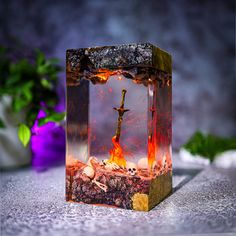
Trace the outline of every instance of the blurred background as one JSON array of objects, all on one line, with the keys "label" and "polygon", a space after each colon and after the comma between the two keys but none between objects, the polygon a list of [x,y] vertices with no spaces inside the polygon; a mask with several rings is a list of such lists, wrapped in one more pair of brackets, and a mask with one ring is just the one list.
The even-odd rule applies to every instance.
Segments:
[{"label": "blurred background", "polygon": [[153,0],[146,1],[140,0],[121,0],[117,1],[99,0],[50,1],[46,0],[34,1],[24,0],[20,1],[8,0],[2,0],[0,7],[0,44],[11,47],[14,42],[20,41],[30,49],[39,48],[49,57],[56,57],[60,59],[60,65],[64,68],[59,75],[60,79],[59,86],[60,110],[65,109],[65,49],[142,42],[149,42],[169,52],[173,59],[173,147],[176,151],[197,130],[225,137],[236,137],[236,104],[235,49],[235,0],[224,1],[218,0],[181,0],[177,1]]}]

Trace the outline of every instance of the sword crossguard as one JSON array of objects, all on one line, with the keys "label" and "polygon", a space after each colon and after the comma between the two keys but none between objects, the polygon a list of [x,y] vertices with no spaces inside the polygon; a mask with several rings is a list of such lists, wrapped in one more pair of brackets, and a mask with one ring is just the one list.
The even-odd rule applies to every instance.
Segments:
[{"label": "sword crossguard", "polygon": [[114,110],[118,111],[118,113],[123,115],[125,112],[129,111],[129,109],[119,108],[117,108],[113,107]]},{"label": "sword crossguard", "polygon": [[125,97],[127,90],[123,89],[122,90],[122,97],[121,101],[120,106],[119,108],[114,108],[116,107],[112,108],[120,113],[118,114],[122,114],[122,116],[125,112],[129,111],[129,109],[125,109],[124,107]]}]

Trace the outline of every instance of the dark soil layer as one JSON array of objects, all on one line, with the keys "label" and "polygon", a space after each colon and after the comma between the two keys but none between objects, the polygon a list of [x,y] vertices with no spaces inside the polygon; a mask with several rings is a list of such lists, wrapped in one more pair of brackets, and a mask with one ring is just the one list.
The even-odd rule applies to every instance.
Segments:
[{"label": "dark soil layer", "polygon": [[122,170],[113,171],[107,170],[102,166],[96,163],[96,175],[94,179],[99,182],[107,186],[107,190],[106,192],[100,188],[88,177],[83,173],[83,167],[86,166],[82,163],[78,162],[76,166],[67,166],[66,177],[67,184],[66,185],[67,200],[92,204],[101,204],[112,205],[123,208],[130,209],[132,204],[131,200],[132,196],[136,193],[140,193],[149,194],[149,189],[150,183],[152,178],[148,177],[147,171],[142,171],[136,176],[131,176],[126,173],[126,170]]}]

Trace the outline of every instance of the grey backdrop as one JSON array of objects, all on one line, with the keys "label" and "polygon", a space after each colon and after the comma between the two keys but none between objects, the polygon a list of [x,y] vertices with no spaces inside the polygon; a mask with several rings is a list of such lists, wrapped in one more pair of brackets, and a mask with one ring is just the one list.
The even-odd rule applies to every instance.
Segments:
[{"label": "grey backdrop", "polygon": [[[235,27],[234,22],[235,6],[234,1],[210,0],[206,1],[200,0],[181,0],[177,1],[139,0],[132,1],[126,0],[114,0],[54,1],[45,0],[37,1],[21,1],[9,0],[0,2],[0,43],[9,44],[10,37],[17,37],[31,48],[36,47],[41,48],[50,56],[57,56],[64,62],[66,49],[71,48],[138,42],[150,42],[171,53],[173,58],[173,147],[178,148],[197,128],[203,131],[225,136],[236,136],[236,84],[234,64],[235,48]],[[66,75],[62,74],[62,85]]]}]

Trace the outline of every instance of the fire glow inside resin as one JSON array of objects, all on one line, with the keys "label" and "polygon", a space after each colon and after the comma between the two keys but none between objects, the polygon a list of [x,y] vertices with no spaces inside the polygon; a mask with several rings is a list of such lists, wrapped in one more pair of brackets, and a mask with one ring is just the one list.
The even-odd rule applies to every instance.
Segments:
[{"label": "fire glow inside resin", "polygon": [[171,55],[148,43],[143,44],[135,44],[76,49],[67,50],[67,141],[66,164],[66,200],[75,202],[102,205],[108,205],[128,209],[147,211],[151,209],[172,192],[172,185],[171,137],[172,133],[172,89],[171,66]]}]

